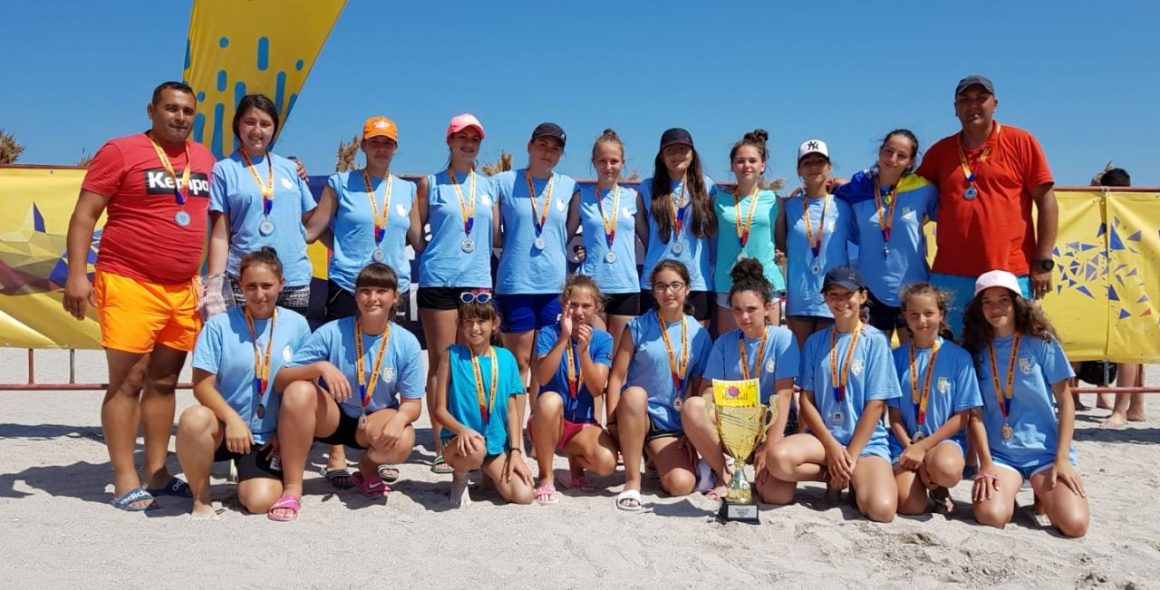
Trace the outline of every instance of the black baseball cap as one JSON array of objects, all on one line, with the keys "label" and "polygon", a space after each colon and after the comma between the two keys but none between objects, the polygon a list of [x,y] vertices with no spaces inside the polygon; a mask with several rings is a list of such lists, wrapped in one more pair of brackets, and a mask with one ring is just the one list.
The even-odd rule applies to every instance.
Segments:
[{"label": "black baseball cap", "polygon": [[533,140],[543,137],[550,137],[558,140],[563,147],[566,143],[566,134],[560,126],[551,122],[544,122],[537,126],[533,131],[531,139]]},{"label": "black baseball cap", "polygon": [[830,286],[839,286],[852,291],[858,291],[866,288],[862,277],[860,273],[856,268],[849,266],[841,266],[830,269],[825,275],[822,290],[823,294]]},{"label": "black baseball cap", "polygon": [[662,150],[671,145],[683,144],[693,148],[694,146],[691,134],[686,130],[682,128],[670,128],[662,134],[660,142],[660,148]]},{"label": "black baseball cap", "polygon": [[969,88],[976,85],[982,86],[989,94],[995,95],[993,84],[987,77],[979,75],[971,75],[964,78],[959,81],[955,91],[955,98]]}]

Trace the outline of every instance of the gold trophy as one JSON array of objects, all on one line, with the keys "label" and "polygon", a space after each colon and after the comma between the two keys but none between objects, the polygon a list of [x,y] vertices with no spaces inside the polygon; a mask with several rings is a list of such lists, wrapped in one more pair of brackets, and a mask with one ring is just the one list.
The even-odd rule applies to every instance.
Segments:
[{"label": "gold trophy", "polygon": [[[730,381],[713,380],[715,422],[723,448],[734,461],[734,473],[719,513],[721,520],[759,523],[759,510],[753,498],[751,486],[745,475],[745,462],[764,437],[767,427],[776,417],[768,415],[767,408],[760,403],[759,383],[757,379]],[[772,412],[776,412],[776,406],[771,403]]]}]

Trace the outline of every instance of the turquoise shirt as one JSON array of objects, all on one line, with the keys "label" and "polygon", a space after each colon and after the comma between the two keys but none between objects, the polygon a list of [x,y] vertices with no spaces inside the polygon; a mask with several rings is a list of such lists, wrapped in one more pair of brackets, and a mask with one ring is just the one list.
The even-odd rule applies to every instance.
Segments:
[{"label": "turquoise shirt", "polygon": [[[509,442],[507,411],[509,397],[523,395],[525,391],[514,356],[507,349],[495,347],[499,379],[496,389],[496,399],[488,414],[489,418],[485,427],[480,411],[477,386],[469,348],[460,344],[449,346],[449,378],[447,396],[447,407],[449,412],[459,422],[483,436],[486,442],[488,455],[498,455],[505,451]],[[490,355],[479,356],[479,362],[484,395],[490,398],[492,369]],[[452,433],[444,429],[442,438],[445,443],[453,437]]]},{"label": "turquoise shirt", "polygon": [[765,276],[776,292],[784,291],[786,287],[782,273],[775,263],[775,248],[773,231],[778,213],[778,197],[773,191],[763,190],[758,193],[755,207],[752,195],[745,196],[738,204],[743,225],[748,218],[750,207],[754,206],[752,221],[746,246],[742,248],[737,229],[738,208],[734,204],[734,196],[732,192],[719,189],[714,192],[714,201],[718,222],[716,264],[714,270],[714,292],[728,294],[732,286],[731,269],[743,253],[745,257],[756,259],[762,264]]}]

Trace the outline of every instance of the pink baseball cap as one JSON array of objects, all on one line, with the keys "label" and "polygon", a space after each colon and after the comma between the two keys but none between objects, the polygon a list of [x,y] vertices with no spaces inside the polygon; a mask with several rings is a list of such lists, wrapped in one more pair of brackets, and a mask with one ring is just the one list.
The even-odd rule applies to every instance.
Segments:
[{"label": "pink baseball cap", "polygon": [[988,288],[997,287],[1002,287],[1008,289],[1017,295],[1021,295],[1022,291],[1015,275],[1007,271],[1001,270],[991,270],[979,276],[976,281],[974,295],[977,296]]},{"label": "pink baseball cap", "polygon": [[446,136],[449,137],[453,134],[469,128],[474,128],[479,132],[481,140],[485,137],[484,129],[482,125],[476,117],[469,113],[463,113],[452,118],[447,129]]}]

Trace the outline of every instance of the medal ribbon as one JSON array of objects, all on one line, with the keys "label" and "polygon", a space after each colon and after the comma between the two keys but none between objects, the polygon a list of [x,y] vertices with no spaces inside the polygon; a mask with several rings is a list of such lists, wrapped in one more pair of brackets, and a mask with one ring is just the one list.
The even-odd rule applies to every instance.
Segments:
[{"label": "medal ribbon", "polygon": [[1013,396],[1013,387],[1015,372],[1015,368],[1021,335],[1017,333],[1013,337],[1012,349],[1008,365],[1006,377],[1006,389],[1001,389],[998,373],[998,368],[995,350],[993,342],[989,345],[989,354],[992,367],[992,378],[996,396],[1002,415],[1006,421],[1009,414],[1011,400]]},{"label": "medal ribbon", "polygon": [[594,186],[594,192],[596,204],[602,220],[608,249],[612,249],[616,234],[620,195],[620,188],[618,184],[614,184],[610,192],[613,192],[612,214],[611,219],[606,215],[602,203],[602,199],[598,185]]},{"label": "medal ribbon", "polygon": [[379,380],[385,351],[388,347],[391,329],[389,322],[380,337],[380,347],[370,376],[369,385],[366,378],[362,339],[363,334],[360,323],[356,318],[355,331],[356,365],[358,382],[361,399],[361,403],[364,413],[368,407],[373,396],[374,390]]},{"label": "medal ribbon", "polygon": [[680,394],[682,387],[682,383],[687,371],[690,353],[688,335],[687,319],[682,317],[681,322],[682,354],[680,360],[676,355],[667,331],[667,324],[660,315],[659,311],[655,311],[663,341],[668,355],[670,371],[676,393]]},{"label": "medal ribbon", "polygon": [[760,376],[760,371],[768,336],[768,328],[764,328],[763,331],[755,360],[755,366],[751,372],[746,352],[745,339],[743,334],[739,337],[738,342],[739,355],[741,363],[742,374],[744,379],[751,379],[755,375]]},{"label": "medal ribbon", "polygon": [[545,190],[545,201],[542,210],[538,210],[538,198],[530,170],[525,170],[525,174],[532,210],[532,214],[536,238],[540,237],[551,210],[552,195],[554,176],[549,177]]},{"label": "medal ribbon", "polygon": [[478,358],[473,352],[471,355],[472,366],[475,379],[478,404],[484,428],[488,425],[490,415],[495,403],[499,376],[497,358],[494,346],[489,346],[488,354],[491,364],[491,377],[489,398],[485,399],[484,394],[484,385],[482,372]]},{"label": "medal ribbon", "polygon": [[[901,181],[901,177],[883,199],[881,188],[877,176],[874,182],[874,192],[876,205],[876,209],[879,214],[879,227],[882,233],[884,244],[889,242],[890,237],[892,230],[897,202],[897,195]],[[885,207],[889,207],[888,211]]]},{"label": "medal ribbon", "polygon": [[686,213],[686,208],[688,204],[688,195],[686,186],[686,182],[682,179],[681,184],[681,193],[679,199],[674,197],[673,223],[675,230],[674,239],[679,238],[682,230]]},{"label": "medal ribbon", "polygon": [[176,202],[179,207],[184,208],[186,200],[182,189],[189,186],[192,164],[190,156],[188,141],[184,145],[184,150],[186,165],[179,180],[172,163],[167,155],[159,144],[158,144],[150,134],[149,138],[154,149],[168,175],[174,180],[175,186],[175,196]]},{"label": "medal ribbon", "polygon": [[389,172],[384,182],[385,186],[385,191],[382,210],[379,209],[373,186],[372,185],[369,173],[364,169],[362,173],[364,184],[370,204],[374,223],[374,239],[376,245],[380,245],[384,237],[389,218],[392,192],[393,179]]},{"label": "medal ribbon", "polygon": [[830,201],[830,197],[826,196],[823,201],[821,219],[818,228],[816,240],[815,239],[811,222],[808,210],[809,206],[807,199],[803,197],[803,218],[807,235],[807,242],[809,243],[814,259],[819,256],[822,248],[824,235],[825,221],[828,205]]},{"label": "medal ribbon", "polygon": [[476,178],[473,170],[468,173],[469,190],[470,200],[466,202],[453,168],[449,167],[447,171],[458,200],[464,224],[464,231],[466,235],[470,236],[474,225],[476,210]]},{"label": "medal ribbon", "polygon": [[846,352],[843,356],[840,375],[837,357],[837,330],[832,328],[830,350],[831,380],[835,401],[841,403],[844,399],[846,386],[848,381],[851,359],[859,341],[862,330],[862,324],[860,319],[855,326],[851,342]]},{"label": "medal ribbon", "polygon": [[239,150],[243,160],[259,188],[262,196],[263,208],[263,215],[267,217],[271,214],[275,189],[274,180],[274,175],[272,165],[272,159],[267,153],[266,158],[268,169],[267,181],[263,183],[251,159],[244,150]]},{"label": "medal ribbon", "polygon": [[[957,145],[961,168],[965,179],[969,186],[975,185],[977,178],[977,174],[973,171],[969,164],[962,146],[961,133],[960,134],[960,140]],[[991,152],[990,140],[988,143],[983,149],[977,160],[977,163],[985,162],[988,158]],[[995,121],[995,140],[997,144],[1002,125]]]},{"label": "medal ribbon", "polygon": [[920,427],[924,424],[927,410],[932,379],[941,343],[937,338],[931,349],[931,356],[921,390],[918,383],[919,375],[916,362],[916,347],[912,340],[909,346],[910,375],[912,399],[915,409],[916,421]]},{"label": "medal ribbon", "polygon": [[271,362],[272,347],[277,316],[277,309],[275,309],[270,321],[269,330],[269,336],[263,356],[260,352],[258,341],[258,336],[255,326],[255,322],[248,308],[245,308],[244,313],[253,347],[255,383],[258,397],[258,405],[262,404],[265,393],[268,387]]},{"label": "medal ribbon", "polygon": [[754,192],[751,196],[752,200],[743,226],[740,210],[740,203],[743,197],[740,195],[739,190],[735,189],[733,193],[734,201],[736,231],[740,242],[741,248],[745,248],[749,238],[754,216],[759,199],[759,191],[755,188]]},{"label": "medal ribbon", "polygon": [[577,397],[579,388],[581,383],[582,373],[581,367],[577,359],[577,354],[575,350],[575,343],[570,341],[568,347],[565,352],[566,356],[567,374],[570,398],[574,399]]}]

